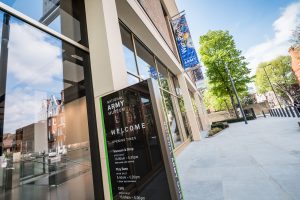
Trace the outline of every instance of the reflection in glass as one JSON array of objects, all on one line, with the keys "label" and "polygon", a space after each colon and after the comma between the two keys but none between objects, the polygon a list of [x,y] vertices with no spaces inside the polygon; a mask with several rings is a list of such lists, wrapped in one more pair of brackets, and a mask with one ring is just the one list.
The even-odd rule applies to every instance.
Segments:
[{"label": "reflection in glass", "polygon": [[132,85],[139,82],[139,78],[136,77],[130,74],[127,74],[128,80],[129,85]]},{"label": "reflection in glass", "polygon": [[125,63],[128,71],[133,74],[138,75],[138,71],[137,70],[135,58],[133,45],[132,38],[130,32],[128,32],[120,23],[121,36],[122,40],[123,48],[125,59]]},{"label": "reflection in glass", "polygon": [[[93,199],[93,189],[89,145],[89,137],[86,105],[84,75],[84,68],[88,66],[88,55],[76,48],[34,28],[10,16],[5,25],[0,24],[1,30],[8,35],[8,48],[1,52],[1,73],[6,67],[5,77],[1,76],[1,83],[5,80],[6,86],[2,94],[6,96],[0,101],[3,108],[0,113],[3,118],[0,122],[1,134],[4,140],[1,146],[3,151],[0,160],[0,198],[10,199],[13,197],[19,199]],[[0,11],[0,21],[2,22],[8,15]],[[7,57],[7,63],[2,63]]]},{"label": "reflection in glass", "polygon": [[183,100],[181,88],[180,88],[178,80],[175,76],[172,75],[173,84],[174,86],[177,97],[176,99],[177,99],[180,111],[182,118],[182,119],[184,126],[185,131],[188,137],[191,136],[191,128],[189,122],[187,118],[186,110],[185,109],[184,100]]},{"label": "reflection in glass", "polygon": [[144,79],[147,79],[151,77],[155,79],[157,79],[157,73],[155,67],[154,57],[139,41],[135,40],[135,43],[137,55],[137,62],[140,76]]},{"label": "reflection in glass", "polygon": [[[171,199],[168,184],[167,176],[163,161],[159,138],[155,120],[147,81],[144,81],[132,86],[106,96],[102,98],[104,121],[106,132],[106,138],[111,179],[111,186],[114,199],[122,199],[123,194],[131,194],[127,196],[146,197],[136,199],[161,199],[166,200]],[[122,101],[124,106],[118,109],[109,110],[108,106],[117,101]],[[124,179],[119,175],[121,168],[127,169],[120,173],[127,177]],[[121,134],[116,133],[120,131]]]},{"label": "reflection in glass", "polygon": [[160,87],[165,90],[170,91],[168,80],[168,76],[169,77],[167,68],[158,60],[157,61],[157,66],[159,79]]},{"label": "reflection in glass", "polygon": [[182,96],[182,92],[180,87],[179,84],[178,80],[173,74],[172,77],[173,83],[175,90],[175,92],[177,96]]},{"label": "reflection in glass", "polygon": [[189,90],[189,94],[192,101],[192,103],[195,115],[196,115],[196,117],[197,121],[196,119],[199,128],[200,128],[201,131],[202,129],[202,124],[201,122],[199,113],[198,108],[196,104],[195,98],[193,93]]},{"label": "reflection in glass", "polygon": [[64,1],[56,0],[30,0],[30,6],[28,5],[29,1],[19,0],[0,0],[3,3],[32,18],[60,33],[81,44],[87,46],[87,34],[86,29],[85,8],[84,1],[72,0],[62,0]]},{"label": "reflection in glass", "polygon": [[173,95],[172,95],[167,92],[163,90],[162,91],[162,92],[165,104],[165,110],[168,123],[170,131],[173,141],[174,148],[175,148],[180,144],[182,143],[182,139],[181,138],[179,129],[176,117],[174,110],[173,99],[171,98],[174,98]]},{"label": "reflection in glass", "polygon": [[180,97],[175,98],[177,99],[179,105],[180,111],[182,118],[183,123],[184,125],[185,131],[188,137],[191,136],[191,128],[188,120],[187,115],[185,108],[183,97],[182,96]]}]

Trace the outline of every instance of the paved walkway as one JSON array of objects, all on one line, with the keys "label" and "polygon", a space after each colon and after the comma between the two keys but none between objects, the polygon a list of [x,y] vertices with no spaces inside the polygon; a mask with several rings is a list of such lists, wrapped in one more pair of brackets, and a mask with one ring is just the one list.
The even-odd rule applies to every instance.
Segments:
[{"label": "paved walkway", "polygon": [[214,137],[206,138],[199,142],[193,142],[178,156],[177,163],[184,194],[186,200],[255,200],[300,200],[300,129],[297,123],[299,120],[291,118],[274,118],[268,117],[250,121],[247,126],[241,123],[230,124],[230,127]]}]

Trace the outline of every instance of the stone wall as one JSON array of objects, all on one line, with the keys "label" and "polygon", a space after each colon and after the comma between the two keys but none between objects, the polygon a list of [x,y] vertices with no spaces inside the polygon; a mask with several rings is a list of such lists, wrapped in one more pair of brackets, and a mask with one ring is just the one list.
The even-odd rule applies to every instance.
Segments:
[{"label": "stone wall", "polygon": [[209,113],[208,116],[208,117],[211,123],[212,122],[222,121],[225,120],[233,118],[231,117],[229,112],[227,111],[220,111],[218,112]]},{"label": "stone wall", "polygon": [[265,114],[269,113],[270,106],[269,105],[267,101],[259,103],[258,103],[251,105],[245,106],[244,109],[246,109],[253,108],[254,112],[255,112],[256,116],[261,115],[263,115],[262,110]]},{"label": "stone wall", "polygon": [[169,24],[168,20],[165,15],[160,0],[138,0],[141,5],[144,9],[158,30],[170,48],[173,52],[176,52],[176,47],[172,38],[173,36],[171,30],[170,24]]}]

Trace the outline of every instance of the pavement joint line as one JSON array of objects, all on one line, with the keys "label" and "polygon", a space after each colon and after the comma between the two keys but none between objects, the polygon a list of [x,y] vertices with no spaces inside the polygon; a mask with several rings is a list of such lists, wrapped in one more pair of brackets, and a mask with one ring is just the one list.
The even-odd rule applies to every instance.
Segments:
[{"label": "pavement joint line", "polygon": [[[179,155],[179,166],[183,169],[182,173],[188,174],[183,181],[184,183],[183,190],[186,186],[190,193],[189,200],[199,200],[197,199],[209,200],[217,198],[227,199],[243,199],[240,195],[251,194],[247,199],[260,199],[281,200],[293,200],[300,199],[297,178],[299,173],[297,171],[300,166],[300,152],[300,134],[298,125],[294,119],[283,119],[263,118],[252,121],[247,127],[242,123],[230,124],[230,127],[222,131],[222,134],[218,134],[210,138],[205,138],[197,143],[193,143]],[[227,171],[234,167],[239,170],[236,177],[234,170],[232,176],[225,175]],[[206,173],[215,174],[220,170],[221,175],[220,179],[214,175],[204,174]],[[236,187],[227,184],[227,180],[236,182]],[[250,166],[251,173],[247,175],[247,171]],[[190,174],[191,170],[198,170],[194,173]],[[249,191],[246,185],[251,183]],[[253,188],[255,193],[249,193]],[[195,176],[199,173],[199,180]],[[259,186],[254,182],[259,181]],[[244,188],[240,192],[238,188]],[[193,186],[194,182],[199,185]],[[216,189],[215,193],[211,192]],[[252,183],[247,181],[255,181]],[[206,171],[209,168],[213,169]],[[193,185],[190,181],[193,180]],[[252,175],[252,168],[254,170]],[[218,183],[213,181],[219,181]]]},{"label": "pavement joint line", "polygon": [[281,189],[281,191],[285,193],[289,198],[293,200],[298,200],[294,198],[292,194],[291,194],[283,188],[281,184],[276,181],[276,179],[275,179],[268,173],[267,172],[263,166],[264,165],[262,165],[258,162],[256,160],[251,154],[250,156],[257,165],[269,180],[270,180]]}]

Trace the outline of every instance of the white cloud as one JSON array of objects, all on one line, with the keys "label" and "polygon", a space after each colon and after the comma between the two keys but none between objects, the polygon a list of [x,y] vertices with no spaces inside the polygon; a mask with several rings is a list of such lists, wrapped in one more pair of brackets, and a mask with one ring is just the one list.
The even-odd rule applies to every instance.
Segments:
[{"label": "white cloud", "polygon": [[4,133],[15,133],[16,129],[21,128],[30,124],[38,122],[40,119],[42,103],[49,95],[49,94],[58,93],[63,89],[63,82],[55,80],[55,78],[62,79],[63,75],[62,57],[61,59],[62,51],[60,45],[56,39],[28,25],[13,22],[10,26],[10,34],[8,56],[8,75],[5,108],[4,129]]},{"label": "white cloud", "polygon": [[14,77],[19,81],[23,83],[29,83],[37,85],[40,84],[46,84],[51,82],[55,76],[62,77],[62,72],[61,49],[53,44],[53,40],[46,34],[25,24],[13,23],[12,22],[10,30],[9,50],[8,63],[9,69],[9,73],[13,73]]},{"label": "white cloud", "polygon": [[6,96],[4,126],[4,133],[15,133],[16,129],[38,122],[41,118],[41,111],[43,100],[47,98],[47,93],[37,91],[31,88],[16,88],[11,92],[7,93]]},{"label": "white cloud", "polygon": [[252,73],[255,73],[257,67],[259,63],[271,60],[280,55],[288,55],[288,49],[290,45],[289,41],[291,37],[293,31],[298,24],[300,24],[300,2],[299,2],[288,5],[283,11],[281,15],[273,24],[274,33],[275,33],[273,38],[269,39],[264,42],[251,47],[244,54],[246,58],[249,63],[249,68],[252,69]]}]

